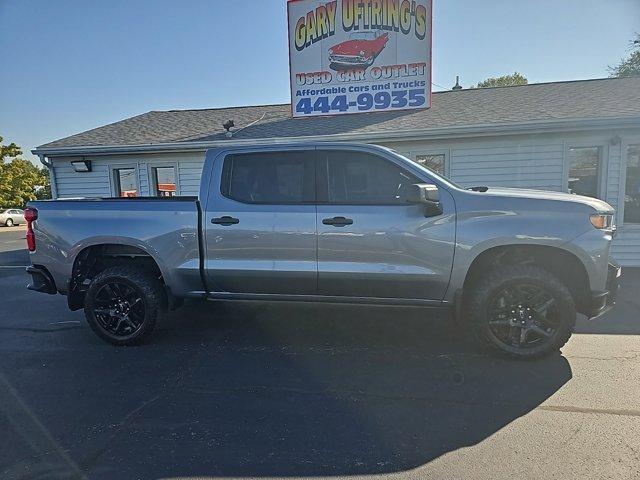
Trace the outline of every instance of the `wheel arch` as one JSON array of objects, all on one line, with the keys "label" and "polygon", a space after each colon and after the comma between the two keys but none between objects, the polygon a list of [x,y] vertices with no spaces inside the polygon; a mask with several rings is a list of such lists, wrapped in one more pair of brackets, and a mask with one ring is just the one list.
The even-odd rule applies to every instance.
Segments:
[{"label": "wheel arch", "polygon": [[113,239],[104,239],[96,238],[84,242],[80,245],[76,246],[67,288],[68,305],[71,310],[76,310],[82,308],[87,284],[96,274],[108,267],[118,264],[128,264],[148,270],[157,275],[166,291],[169,285],[168,272],[160,258],[158,253],[146,245],[134,239],[125,239],[119,238],[119,242],[114,242]]},{"label": "wheel arch", "polygon": [[591,303],[591,292],[588,272],[583,261],[573,252],[558,246],[535,244],[513,244],[493,246],[480,251],[473,259],[469,265],[463,283],[463,292],[469,290],[485,273],[502,265],[529,264],[539,266],[555,276],[568,288],[571,293],[578,311],[585,314],[590,311]]}]

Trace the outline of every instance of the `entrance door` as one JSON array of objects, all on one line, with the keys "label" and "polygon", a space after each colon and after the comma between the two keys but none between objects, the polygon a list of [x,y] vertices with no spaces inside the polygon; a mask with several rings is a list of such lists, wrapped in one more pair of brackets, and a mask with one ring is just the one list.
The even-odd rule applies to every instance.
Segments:
[{"label": "entrance door", "polygon": [[[258,294],[316,294],[317,288],[315,177],[315,150],[288,150],[262,153],[240,153],[228,155],[220,162],[216,158],[206,211],[204,216],[206,253],[205,268],[209,285],[219,292]],[[217,188],[216,178],[222,178],[221,189]]]},{"label": "entrance door", "polygon": [[410,185],[418,183],[433,183],[426,179],[419,178],[388,158],[364,152],[326,149],[318,152],[318,289],[320,295],[432,300],[442,300],[448,285],[453,260],[455,233],[455,209],[452,197],[441,187],[440,192],[443,214],[426,218],[424,205],[408,204],[406,198]]}]

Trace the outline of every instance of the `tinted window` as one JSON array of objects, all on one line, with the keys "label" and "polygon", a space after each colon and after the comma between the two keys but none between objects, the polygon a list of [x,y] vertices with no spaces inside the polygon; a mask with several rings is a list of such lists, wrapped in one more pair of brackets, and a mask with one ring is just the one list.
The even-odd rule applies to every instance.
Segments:
[{"label": "tinted window", "polygon": [[390,161],[377,156],[365,153],[345,151],[320,152],[321,164],[326,182],[326,191],[324,197],[331,203],[370,204],[405,204],[409,187],[413,184],[422,183],[420,179],[402,169]]},{"label": "tinted window", "polygon": [[272,204],[311,203],[315,202],[315,165],[313,152],[296,151],[288,152],[245,154],[230,155],[226,157],[223,169],[223,184],[222,193],[228,197],[246,203],[268,203]]}]

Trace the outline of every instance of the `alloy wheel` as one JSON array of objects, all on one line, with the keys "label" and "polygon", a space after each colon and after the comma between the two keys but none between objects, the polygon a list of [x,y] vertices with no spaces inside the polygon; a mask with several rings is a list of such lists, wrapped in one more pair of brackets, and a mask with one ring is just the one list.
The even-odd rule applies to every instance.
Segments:
[{"label": "alloy wheel", "polygon": [[537,285],[524,283],[519,283],[499,290],[491,299],[488,304],[487,315],[490,332],[500,341],[510,346],[525,349],[537,347],[550,341],[554,336],[559,328],[560,322],[555,298],[549,291]]},{"label": "alloy wheel", "polygon": [[95,295],[94,305],[92,311],[96,319],[102,328],[112,336],[120,338],[128,337],[134,334],[142,327],[145,317],[145,304],[141,293],[130,286],[122,282],[113,281],[102,285]]}]

